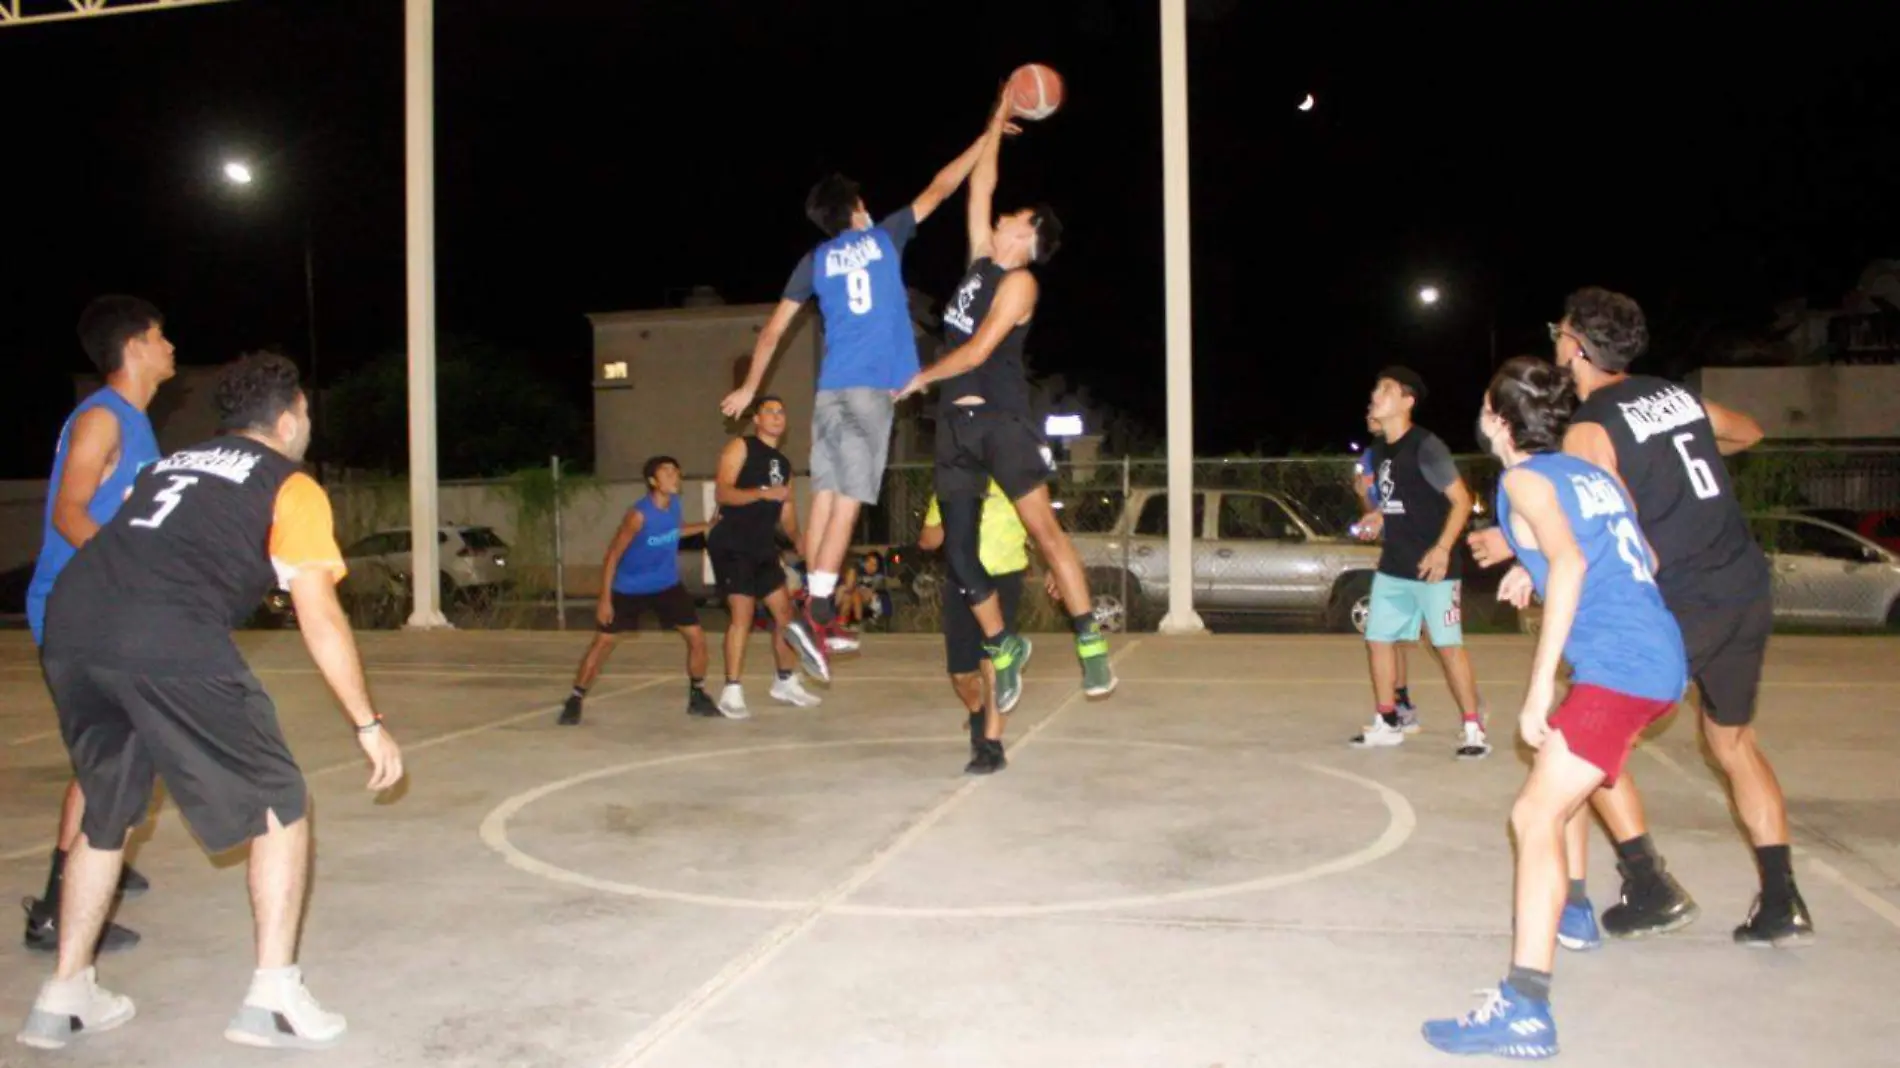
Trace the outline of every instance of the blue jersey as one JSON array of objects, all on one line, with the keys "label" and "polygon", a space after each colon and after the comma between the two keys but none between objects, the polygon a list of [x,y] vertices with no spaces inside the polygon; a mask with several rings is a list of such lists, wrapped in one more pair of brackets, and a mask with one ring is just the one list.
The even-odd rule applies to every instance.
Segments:
[{"label": "blue jersey", "polygon": [[1355,475],[1371,480],[1365,491],[1365,498],[1371,508],[1378,508],[1380,503],[1378,484],[1371,447],[1370,446],[1361,452],[1355,464]]},{"label": "blue jersey", "polygon": [[824,350],[816,387],[822,391],[864,388],[895,390],[905,385],[920,367],[901,262],[903,251],[916,226],[914,211],[908,206],[867,230],[848,230],[820,244],[798,264],[786,286],[783,298],[800,302],[817,297],[824,326]]},{"label": "blue jersey", "polygon": [[35,642],[43,642],[45,605],[57,578],[78,550],[54,527],[53,516],[67,456],[71,430],[80,415],[94,408],[105,407],[117,417],[120,437],[117,460],[90,498],[86,512],[93,522],[103,527],[118,511],[140,470],[158,460],[161,454],[148,416],[110,386],[95,391],[77,406],[66,421],[59,438],[45,508],[41,549],[29,585],[26,602],[29,625]]},{"label": "blue jersey", "polygon": [[643,518],[642,526],[618,561],[611,587],[614,594],[641,595],[661,592],[680,583],[678,555],[683,512],[681,496],[675,495],[663,509],[648,494],[633,505]]},{"label": "blue jersey", "polygon": [[[1680,699],[1687,682],[1686,656],[1679,628],[1660,595],[1629,499],[1612,475],[1584,460],[1560,453],[1539,453],[1525,460],[1521,466],[1550,482],[1587,565],[1580,600],[1563,656],[1572,666],[1575,681],[1642,698],[1671,701]],[[1501,478],[1496,495],[1497,518],[1505,537],[1531,576],[1540,597],[1547,593],[1549,558],[1520,544],[1513,533],[1510,504]]]}]

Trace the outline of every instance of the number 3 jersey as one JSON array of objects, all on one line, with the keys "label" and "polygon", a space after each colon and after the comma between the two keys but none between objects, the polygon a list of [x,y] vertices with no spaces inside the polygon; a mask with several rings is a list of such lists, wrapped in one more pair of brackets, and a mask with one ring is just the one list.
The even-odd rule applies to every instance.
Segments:
[{"label": "number 3 jersey", "polygon": [[46,659],[85,662],[138,674],[162,676],[242,674],[246,669],[230,633],[252,613],[276,581],[287,585],[298,572],[317,567],[340,579],[346,571],[334,535],[332,510],[323,489],[294,461],[260,442],[233,434],[169,455],[141,472],[119,512],[77,554],[61,576],[48,603]]},{"label": "number 3 jersey", "polygon": [[1675,609],[1747,603],[1770,595],[1770,577],[1767,561],[1748,528],[1715,438],[1714,428],[1697,396],[1678,384],[1651,376],[1633,376],[1593,392],[1579,407],[1572,421],[1602,425],[1614,448],[1618,471],[1635,502],[1640,525],[1661,561],[1656,578],[1668,603]]},{"label": "number 3 jersey", "polygon": [[[1609,473],[1581,459],[1558,453],[1539,453],[1527,458],[1516,470],[1526,470],[1550,482],[1586,564],[1583,588],[1563,655],[1573,668],[1574,681],[1654,700],[1673,701],[1681,696],[1687,681],[1686,659],[1679,627],[1660,595],[1629,500]],[[1501,478],[1496,494],[1496,517],[1505,537],[1533,579],[1538,595],[1546,597],[1550,562],[1543,552],[1522,546],[1513,530],[1511,505]]]}]

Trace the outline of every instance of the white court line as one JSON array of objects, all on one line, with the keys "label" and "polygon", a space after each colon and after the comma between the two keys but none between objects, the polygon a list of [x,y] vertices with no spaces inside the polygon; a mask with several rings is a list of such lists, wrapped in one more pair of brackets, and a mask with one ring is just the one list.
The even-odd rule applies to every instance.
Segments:
[{"label": "white court line", "polygon": [[[1857,882],[1832,865],[1814,855],[1811,851],[1797,844],[1792,847],[1792,853],[1803,857],[1808,868],[1839,887],[1858,902],[1895,928],[1900,930],[1900,908],[1878,894]],[[1693,782],[1707,782],[1692,774],[1671,756],[1651,745],[1642,745],[1639,749],[1686,781]],[[1705,789],[1703,794],[1727,808],[1730,799],[1724,791],[1717,789]],[[1798,826],[1795,820],[1789,818],[1790,827]]]},{"label": "white court line", "polygon": [[[792,943],[815,926],[833,906],[847,899],[887,867],[902,851],[928,831],[989,778],[980,775],[969,780],[895,836],[837,884],[813,901],[804,911],[782,923],[642,1031],[608,1062],[609,1068],[633,1068],[644,1063],[671,1038],[686,1029],[742,981],[766,967]],[[1018,752],[1085,695],[1078,689],[1046,717],[1023,733],[1009,749]],[[1115,655],[1119,661],[1141,645],[1142,639],[1135,639]]]},{"label": "white court line", "polygon": [[21,746],[48,739],[59,737],[60,732],[57,728],[15,738],[5,743],[10,747]]},{"label": "white court line", "polygon": [[[411,754],[470,736],[501,728],[557,712],[562,708],[561,703],[538,708],[501,719],[428,737],[412,742],[400,742],[405,759]],[[359,755],[356,759],[329,765],[305,772],[306,779],[352,769],[366,770],[365,758]],[[630,694],[659,684],[664,679],[654,679],[631,686],[590,695],[590,700],[603,700]],[[42,843],[31,847],[0,854],[0,864],[45,855],[47,846]]]}]

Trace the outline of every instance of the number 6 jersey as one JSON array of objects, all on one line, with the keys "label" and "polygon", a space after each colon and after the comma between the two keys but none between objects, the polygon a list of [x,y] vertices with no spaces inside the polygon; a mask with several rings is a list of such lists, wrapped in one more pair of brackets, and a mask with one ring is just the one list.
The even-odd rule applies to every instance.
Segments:
[{"label": "number 6 jersey", "polygon": [[[1580,599],[1563,655],[1573,668],[1575,681],[1655,701],[1679,700],[1687,681],[1686,657],[1680,630],[1659,591],[1628,499],[1607,471],[1579,458],[1559,453],[1532,454],[1515,469],[1533,473],[1551,483],[1586,567]],[[1540,596],[1546,596],[1550,561],[1542,551],[1522,545],[1513,529],[1511,505],[1501,477],[1496,493],[1496,516],[1501,530],[1530,575]]]},{"label": "number 6 jersey", "polygon": [[1748,528],[1715,438],[1714,428],[1697,396],[1678,384],[1651,376],[1633,376],[1596,390],[1578,407],[1572,422],[1602,425],[1614,448],[1618,471],[1636,505],[1640,525],[1661,561],[1656,580],[1672,609],[1747,603],[1770,595],[1768,563]]},{"label": "number 6 jersey", "polygon": [[338,580],[346,571],[335,539],[331,506],[322,488],[287,457],[254,439],[230,434],[166,457],[142,471],[115,517],[79,551],[59,579],[48,604],[45,652],[47,660],[82,661],[134,673],[159,676],[239,674],[246,669],[230,633],[250,615],[275,582],[287,583],[302,569],[321,568]]}]

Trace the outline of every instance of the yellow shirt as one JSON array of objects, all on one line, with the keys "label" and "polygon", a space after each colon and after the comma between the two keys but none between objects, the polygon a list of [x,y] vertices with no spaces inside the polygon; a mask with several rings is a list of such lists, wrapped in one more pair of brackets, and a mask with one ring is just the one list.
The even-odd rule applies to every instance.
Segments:
[{"label": "yellow shirt", "polygon": [[[1013,504],[1006,496],[999,484],[992,480],[983,503],[979,531],[979,561],[990,575],[1000,575],[1023,571],[1028,568],[1027,533],[1017,514]],[[937,498],[933,494],[923,523],[927,526],[938,526],[942,521]]]}]

